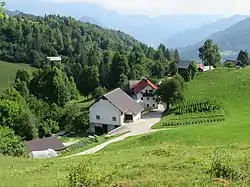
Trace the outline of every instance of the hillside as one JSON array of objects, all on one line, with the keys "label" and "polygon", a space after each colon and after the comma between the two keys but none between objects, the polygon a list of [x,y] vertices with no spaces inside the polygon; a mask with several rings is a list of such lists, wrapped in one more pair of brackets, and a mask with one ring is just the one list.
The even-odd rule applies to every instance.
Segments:
[{"label": "hillside", "polygon": [[[49,160],[39,160],[31,161],[27,159],[16,158],[0,157],[0,168],[1,184],[4,186],[47,186],[62,186],[66,184],[66,178],[73,165],[77,165],[85,160],[91,164],[97,160],[95,165],[82,165],[90,168],[89,172],[93,180],[96,180],[96,175],[101,176],[116,173],[106,180],[101,182],[101,186],[215,186],[218,184],[227,184],[233,186],[250,186],[249,173],[250,136],[249,119],[250,88],[249,84],[250,78],[250,68],[241,70],[229,69],[219,69],[206,73],[202,73],[194,80],[188,84],[188,88],[185,94],[187,100],[193,100],[211,97],[223,100],[227,107],[228,117],[226,121],[221,123],[206,125],[193,125],[180,127],[158,132],[151,135],[145,135],[127,139],[127,140],[111,145],[104,150],[94,156],[89,156],[70,158],[66,160],[61,159]],[[218,164],[217,169],[223,170],[223,166],[235,180],[228,180],[225,173],[225,178],[221,179],[215,179],[209,172],[212,167],[213,160]],[[93,158],[93,162],[89,160]]]},{"label": "hillside", "polygon": [[[214,43],[218,45],[220,49],[221,52],[225,52],[233,54],[233,55],[230,56],[235,58],[235,53],[239,52],[241,50],[250,50],[250,44],[249,46],[250,38],[248,34],[248,30],[250,29],[250,18],[248,18],[244,20],[239,22],[232,26],[222,31],[213,34],[209,36],[205,39],[195,44],[195,45],[180,49],[182,57],[190,59],[191,58],[196,58],[198,54],[198,49],[203,43],[206,39],[212,39]],[[228,58],[226,54],[224,58]]]},{"label": "hillside", "polygon": [[247,18],[247,16],[241,15],[235,15],[228,18],[220,19],[210,24],[206,24],[201,27],[194,29],[188,29],[175,34],[172,36],[165,42],[168,47],[173,48],[184,47],[192,45],[200,41],[214,33],[224,30],[233,25]]},{"label": "hillside", "polygon": [[25,64],[18,64],[3,62],[0,61],[0,92],[5,89],[9,87],[14,81],[15,80],[16,72],[20,69],[24,69],[28,70],[32,68],[29,65]]}]

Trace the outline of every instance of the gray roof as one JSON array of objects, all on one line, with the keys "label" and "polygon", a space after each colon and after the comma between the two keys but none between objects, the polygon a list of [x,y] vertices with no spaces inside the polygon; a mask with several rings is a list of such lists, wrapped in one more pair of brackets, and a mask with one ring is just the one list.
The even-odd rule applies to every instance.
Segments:
[{"label": "gray roof", "polygon": [[56,137],[49,137],[47,138],[37,139],[29,141],[26,142],[29,152],[36,151],[40,151],[50,149],[52,149],[56,151],[60,151],[66,149],[66,148],[60,140]]},{"label": "gray roof", "polygon": [[140,104],[135,101],[127,94],[121,89],[119,88],[116,89],[104,95],[103,98],[108,100],[109,101],[117,108],[122,112],[125,113],[129,111],[131,111],[135,116],[143,110],[143,108]]},{"label": "gray roof", "polygon": [[178,68],[184,69],[188,69],[188,68],[191,63],[191,61],[189,60],[180,60],[178,63]]}]

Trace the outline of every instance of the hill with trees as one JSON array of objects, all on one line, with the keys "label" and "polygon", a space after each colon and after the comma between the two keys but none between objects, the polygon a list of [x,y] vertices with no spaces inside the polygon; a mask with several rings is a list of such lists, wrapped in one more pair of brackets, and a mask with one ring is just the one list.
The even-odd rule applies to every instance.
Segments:
[{"label": "hill with trees", "polygon": [[[228,58],[233,57],[235,58],[240,50],[250,50],[250,38],[248,34],[248,30],[250,29],[250,18],[248,18],[244,20],[239,22],[232,26],[222,31],[215,33],[211,35],[204,40],[211,39],[213,40],[215,44],[217,44],[220,49],[220,51],[224,57],[224,58]],[[191,59],[189,58],[193,59],[198,57],[198,50],[201,45],[202,45],[203,41],[201,41],[190,47],[180,49],[181,55],[184,58]]]},{"label": "hill with trees", "polygon": [[[40,68],[50,64],[46,57],[51,56],[56,56],[60,55],[62,58],[62,64],[56,64],[58,67],[61,66],[68,76],[73,76],[78,87],[84,95],[88,94],[94,91],[94,87],[90,88],[87,86],[81,87],[86,80],[90,85],[102,86],[111,89],[115,86],[123,85],[129,79],[136,79],[149,76],[154,78],[158,78],[169,73],[169,65],[175,58],[179,58],[178,51],[174,52],[162,45],[156,50],[141,43],[130,36],[118,31],[105,29],[98,26],[78,21],[70,17],[63,17],[55,15],[50,15],[43,17],[39,17],[31,15],[22,14],[12,17],[4,16],[0,21],[1,24],[0,31],[1,36],[0,41],[0,60],[17,63],[27,63],[38,68]],[[116,80],[118,84],[110,83],[109,79]]]},{"label": "hill with trees", "polygon": [[[105,29],[98,26],[76,20],[71,17],[63,17],[56,15],[48,15],[41,17],[24,14],[20,14],[11,16],[1,13],[0,22],[0,59],[21,66],[26,63],[28,67],[32,66],[35,67],[32,72],[22,68],[12,77],[12,81],[8,88],[3,91],[0,96],[0,123],[4,128],[0,129],[3,136],[9,132],[11,138],[13,134],[17,141],[10,143],[6,142],[0,146],[8,144],[10,152],[4,151],[3,154],[18,156],[26,152],[21,144],[16,145],[20,140],[30,140],[36,138],[48,137],[59,131],[73,132],[85,134],[88,127],[88,112],[83,108],[75,106],[73,101],[77,101],[81,95],[87,98],[93,97],[97,99],[108,90],[120,87],[127,90],[128,80],[139,79],[143,77],[147,77],[156,82],[164,76],[171,76],[177,73],[177,63],[180,57],[178,50],[172,50],[168,49],[161,43],[156,50],[119,31]],[[52,62],[48,60],[47,56],[62,56],[62,62]],[[4,77],[9,77],[7,69],[5,69]],[[6,64],[8,68],[11,64],[1,62],[0,66]],[[18,145],[21,151],[15,152]],[[5,141],[9,141],[8,137]]]}]

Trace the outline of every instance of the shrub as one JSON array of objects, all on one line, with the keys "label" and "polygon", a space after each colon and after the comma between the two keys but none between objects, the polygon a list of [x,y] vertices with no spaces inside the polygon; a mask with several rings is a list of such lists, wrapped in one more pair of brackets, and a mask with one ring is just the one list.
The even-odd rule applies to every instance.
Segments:
[{"label": "shrub", "polygon": [[224,62],[224,67],[233,68],[237,67],[236,66],[234,62],[230,61],[229,61],[225,63]]},{"label": "shrub", "polygon": [[83,160],[79,165],[71,167],[68,177],[68,186],[71,187],[85,187],[96,186],[100,186],[101,183],[104,183],[110,181],[114,174],[117,172],[116,169],[113,172],[106,175],[102,174],[98,174],[94,169],[97,164],[98,161],[91,160],[87,159],[89,160]]},{"label": "shrub", "polygon": [[19,136],[15,136],[14,131],[13,131],[7,127],[0,126],[0,154],[11,156],[22,156],[26,155],[26,148],[24,144]]},{"label": "shrub", "polygon": [[222,159],[217,155],[215,155],[213,159],[212,166],[211,164],[211,169],[209,171],[211,179],[212,177],[217,178],[221,178],[231,180],[243,180],[244,178],[244,174],[242,172],[236,171],[233,167],[229,166],[229,165],[225,160],[227,159],[223,159],[224,162],[222,162]]}]

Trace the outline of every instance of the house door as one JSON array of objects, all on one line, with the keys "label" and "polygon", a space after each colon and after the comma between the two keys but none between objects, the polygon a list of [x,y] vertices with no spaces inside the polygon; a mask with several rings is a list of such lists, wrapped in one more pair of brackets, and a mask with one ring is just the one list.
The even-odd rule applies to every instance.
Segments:
[{"label": "house door", "polygon": [[95,130],[95,134],[98,135],[102,135],[108,133],[108,126],[106,125],[101,126],[103,127],[97,127],[96,125]]},{"label": "house door", "polygon": [[133,115],[127,114],[125,114],[125,121],[133,121]]}]

